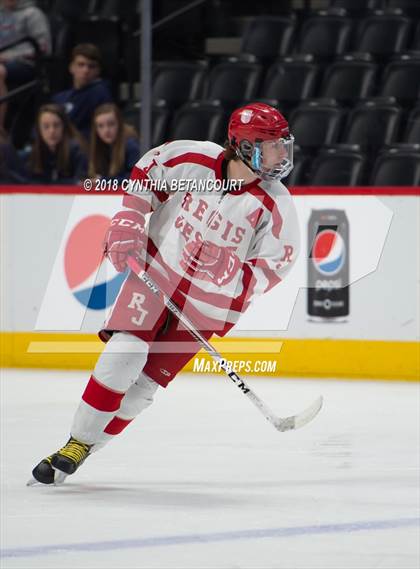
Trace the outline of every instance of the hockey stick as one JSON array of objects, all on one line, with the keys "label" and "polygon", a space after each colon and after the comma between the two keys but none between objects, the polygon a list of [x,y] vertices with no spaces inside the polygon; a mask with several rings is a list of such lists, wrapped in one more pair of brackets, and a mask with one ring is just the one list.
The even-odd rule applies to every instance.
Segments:
[{"label": "hockey stick", "polygon": [[323,400],[322,395],[311,405],[306,409],[300,413],[284,418],[276,416],[269,408],[237,374],[230,368],[229,364],[213,346],[204,338],[191,321],[167,295],[160,289],[149,275],[144,271],[133,257],[128,257],[128,266],[153,293],[160,297],[162,301],[172,313],[173,313],[199,344],[217,362],[227,375],[236,385],[252,402],[262,413],[265,417],[278,431],[282,432],[299,428],[310,422],[319,412],[322,406]]}]

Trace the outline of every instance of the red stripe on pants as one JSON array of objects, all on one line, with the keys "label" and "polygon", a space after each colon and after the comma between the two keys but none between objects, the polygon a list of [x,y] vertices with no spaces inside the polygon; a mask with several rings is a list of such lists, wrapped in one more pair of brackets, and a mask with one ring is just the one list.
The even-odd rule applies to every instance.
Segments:
[{"label": "red stripe on pants", "polygon": [[118,417],[114,417],[108,424],[104,430],[104,432],[111,435],[115,435],[121,433],[128,425],[133,419],[125,420]]},{"label": "red stripe on pants", "polygon": [[109,389],[105,386],[101,384],[91,375],[90,379],[82,396],[82,400],[97,410],[107,412],[117,411],[120,407],[121,401],[125,393],[119,393]]}]

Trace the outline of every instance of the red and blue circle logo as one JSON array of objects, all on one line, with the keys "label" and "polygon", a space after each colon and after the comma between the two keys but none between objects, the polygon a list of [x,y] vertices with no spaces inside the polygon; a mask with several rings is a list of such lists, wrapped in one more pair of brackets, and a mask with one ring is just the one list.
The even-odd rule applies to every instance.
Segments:
[{"label": "red and blue circle logo", "polygon": [[344,264],[345,258],[345,244],[341,235],[336,231],[332,229],[325,229],[317,234],[315,240],[312,251],[312,261],[317,270],[321,273],[328,276],[334,275],[340,271]]},{"label": "red and blue circle logo", "polygon": [[110,306],[114,303],[122,284],[129,272],[119,273],[108,280],[101,276],[100,268],[104,261],[103,256],[103,243],[105,235],[110,223],[110,219],[102,215],[90,215],[79,222],[73,229],[68,238],[64,255],[64,269],[67,282],[70,289],[75,298],[85,307],[95,310],[101,310]]}]

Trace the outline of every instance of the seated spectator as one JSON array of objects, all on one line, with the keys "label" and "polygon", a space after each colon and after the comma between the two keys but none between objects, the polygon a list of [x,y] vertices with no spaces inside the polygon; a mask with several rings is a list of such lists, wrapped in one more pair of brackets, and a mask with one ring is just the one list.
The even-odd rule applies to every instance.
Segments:
[{"label": "seated spectator", "polygon": [[[47,18],[40,9],[34,6],[35,2],[28,0],[0,0],[0,47],[5,46],[12,42],[25,36],[29,36],[36,41],[41,51],[45,54],[50,54],[51,44],[50,32]],[[34,64],[35,48],[29,43],[22,43],[0,52],[0,98],[6,96],[9,88],[18,86],[35,79],[35,68]],[[4,129],[7,106],[4,102],[0,107],[0,130]]]},{"label": "seated spectator", "polygon": [[140,150],[136,132],[133,127],[124,124],[120,109],[114,104],[103,104],[95,110],[92,124],[89,157],[88,174],[90,178],[106,178],[122,180],[130,177],[131,170],[140,157]]},{"label": "seated spectator", "polygon": [[99,50],[94,44],[79,44],[73,49],[69,69],[73,79],[73,87],[54,95],[52,99],[54,103],[63,105],[71,121],[83,136],[88,140],[90,132],[91,123],[94,111],[101,104],[112,101],[112,97],[107,82],[100,78],[101,68],[101,55]]},{"label": "seated spectator", "polygon": [[27,167],[28,177],[32,183],[53,184],[71,184],[78,183],[86,177],[87,160],[84,151],[84,144],[79,134],[70,122],[63,109],[58,105],[48,104],[41,107],[37,116],[35,128],[35,139],[30,153],[28,157]]},{"label": "seated spectator", "polygon": [[26,182],[26,178],[24,166],[15,149],[4,134],[0,133],[0,184],[17,184]]}]

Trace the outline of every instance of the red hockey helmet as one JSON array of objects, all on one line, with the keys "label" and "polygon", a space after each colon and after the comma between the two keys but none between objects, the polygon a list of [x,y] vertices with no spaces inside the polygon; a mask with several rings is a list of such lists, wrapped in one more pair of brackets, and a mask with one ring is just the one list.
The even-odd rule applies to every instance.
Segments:
[{"label": "red hockey helmet", "polygon": [[290,132],[288,123],[284,116],[275,108],[263,103],[251,103],[234,111],[230,118],[228,128],[228,137],[230,145],[235,149],[238,155],[244,162],[250,168],[264,179],[280,179],[288,175],[293,167],[293,143],[294,139]]}]

